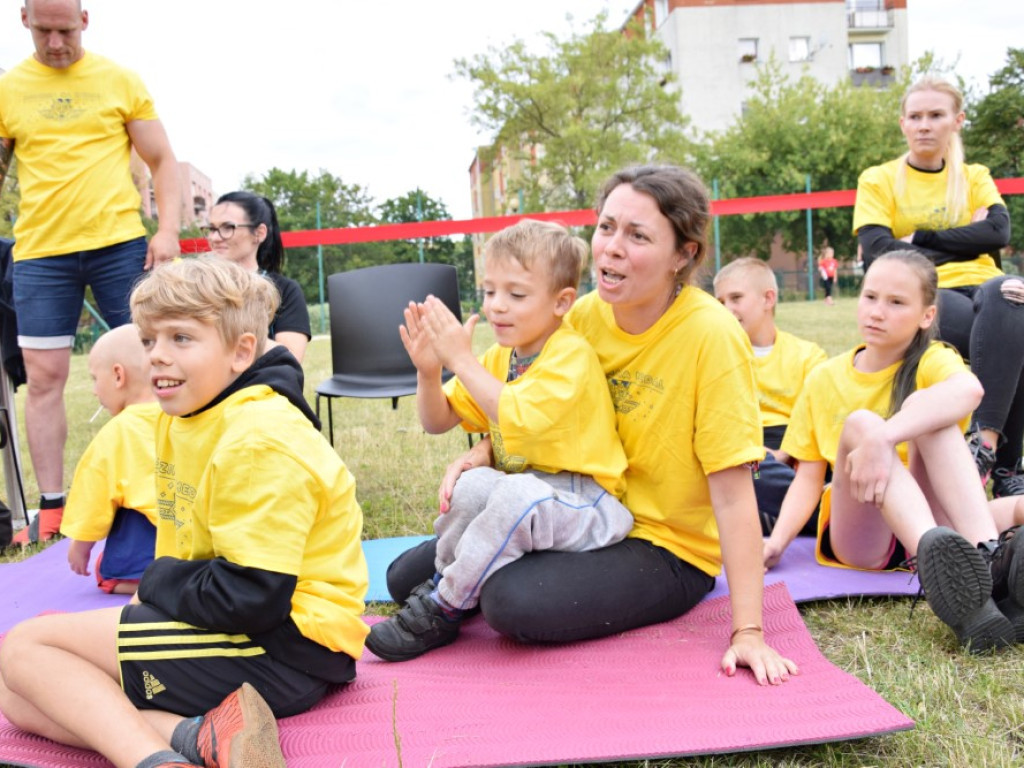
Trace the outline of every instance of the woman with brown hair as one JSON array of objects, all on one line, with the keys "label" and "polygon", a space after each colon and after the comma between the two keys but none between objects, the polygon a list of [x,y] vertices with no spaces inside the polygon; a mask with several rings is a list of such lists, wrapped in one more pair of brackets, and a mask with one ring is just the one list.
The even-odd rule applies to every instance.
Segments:
[{"label": "woman with brown hair", "polygon": [[[578,553],[547,551],[530,553],[494,573],[484,586],[479,600],[484,619],[497,631],[524,642],[567,642],[610,635],[645,625],[671,620],[689,611],[709,592],[723,565],[729,576],[733,631],[723,642],[722,668],[731,676],[739,665],[748,666],[761,684],[779,684],[798,668],[765,643],[762,613],[763,575],[761,534],[750,468],[764,456],[749,344],[737,321],[711,296],[689,282],[705,255],[710,203],[702,183],[690,172],[668,165],[624,169],[608,180],[599,194],[598,221],[592,243],[597,290],[576,302],[566,320],[595,347],[616,406],[616,424],[629,464],[623,501],[636,520],[628,539],[599,550]],[[434,572],[434,540],[401,555],[388,570],[391,595],[400,602]],[[463,470],[491,463],[486,440],[450,466],[439,493],[447,501]]]}]

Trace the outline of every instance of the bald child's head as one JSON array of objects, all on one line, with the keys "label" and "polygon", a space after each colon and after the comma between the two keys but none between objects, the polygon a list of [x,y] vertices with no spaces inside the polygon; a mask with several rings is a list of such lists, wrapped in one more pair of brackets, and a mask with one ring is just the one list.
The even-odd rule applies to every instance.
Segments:
[{"label": "bald child's head", "polygon": [[131,323],[113,329],[100,336],[89,354],[88,369],[94,385],[93,390],[102,405],[113,415],[117,415],[128,405],[153,400],[149,371],[150,367],[149,357],[140,340],[137,327]]}]

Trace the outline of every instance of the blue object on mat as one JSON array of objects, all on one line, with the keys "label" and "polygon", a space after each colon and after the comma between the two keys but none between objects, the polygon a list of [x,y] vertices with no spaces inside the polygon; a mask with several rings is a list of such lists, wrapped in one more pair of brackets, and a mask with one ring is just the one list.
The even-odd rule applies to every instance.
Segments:
[{"label": "blue object on mat", "polygon": [[386,577],[387,568],[397,556],[432,537],[428,536],[409,536],[403,537],[368,540],[362,542],[369,572],[369,586],[365,601],[370,602],[391,602],[391,597],[387,590]]}]

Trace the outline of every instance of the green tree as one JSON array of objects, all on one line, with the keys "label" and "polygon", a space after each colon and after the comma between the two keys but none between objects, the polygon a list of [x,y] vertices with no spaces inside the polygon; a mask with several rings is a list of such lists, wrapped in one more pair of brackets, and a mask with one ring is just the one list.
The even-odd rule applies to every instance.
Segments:
[{"label": "green tree", "polygon": [[[260,176],[247,175],[243,181],[243,188],[266,197],[274,203],[282,232],[317,229],[317,205],[320,209],[320,228],[327,229],[371,225],[377,223],[372,200],[362,186],[343,183],[342,179],[321,169],[315,177],[306,172],[286,171],[274,167]],[[324,276],[337,272],[387,262],[390,253],[383,243],[359,243],[339,246],[323,246]],[[317,252],[315,247],[288,248],[284,271],[299,283],[309,301],[317,300],[319,293]]]},{"label": "green tree", "polygon": [[[888,90],[854,86],[847,81],[830,87],[806,75],[792,83],[775,59],[758,68],[743,115],[727,130],[711,134],[698,156],[697,167],[709,185],[717,178],[720,198],[728,198],[804,192],[808,173],[813,191],[855,189],[861,170],[899,155],[906,148],[898,125],[899,99],[910,73]],[[806,251],[806,218],[802,210],[776,213],[727,216],[720,220],[723,248],[732,256],[754,254],[768,259],[774,238],[780,234],[786,250]],[[852,208],[816,209],[814,216],[815,246],[827,239],[840,257],[851,257],[857,248],[852,232]]]},{"label": "green tree", "polygon": [[[987,165],[995,178],[1024,176],[1024,48],[1011,48],[1007,50],[1006,64],[989,78],[989,92],[968,109],[970,119],[963,133],[967,161]],[[1024,194],[1005,197],[1015,227],[1011,227],[1011,245],[1015,251],[1024,250]]]},{"label": "green tree", "polygon": [[[391,261],[399,263],[420,261],[449,264],[458,268],[460,295],[469,300],[475,293],[472,244],[469,238],[436,237],[387,242],[391,252]],[[418,188],[400,197],[387,200],[378,207],[378,214],[381,224],[413,223],[419,221],[432,221],[451,220],[451,216],[443,202],[430,197]]]},{"label": "green tree", "polygon": [[[606,12],[593,19],[590,30],[562,40],[551,33],[542,34],[549,50],[541,54],[532,53],[522,39],[500,48],[491,47],[487,54],[455,61],[455,75],[469,80],[475,86],[473,124],[493,134],[495,144],[524,156],[526,210],[581,208],[593,205],[596,191],[605,177],[628,163],[681,158],[688,146],[682,132],[686,122],[679,109],[678,93],[670,85],[675,79],[662,71],[666,52],[660,41],[646,36],[641,26],[633,24],[626,33],[606,27]],[[534,144],[542,147],[533,158],[529,150]]]}]

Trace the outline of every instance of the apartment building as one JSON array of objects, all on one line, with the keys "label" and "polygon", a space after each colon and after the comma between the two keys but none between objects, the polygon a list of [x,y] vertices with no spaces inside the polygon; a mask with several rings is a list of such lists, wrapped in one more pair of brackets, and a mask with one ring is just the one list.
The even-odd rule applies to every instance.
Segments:
[{"label": "apartment building", "polygon": [[640,18],[668,49],[665,69],[677,75],[682,112],[690,118],[692,127],[703,131],[724,129],[741,114],[758,64],[774,59],[782,66],[782,71],[795,79],[805,73],[829,85],[848,79],[858,86],[884,87],[893,80],[899,68],[908,64],[907,0],[640,0],[629,18]]},{"label": "apartment building", "polygon": [[[626,20],[639,19],[666,47],[665,71],[675,72],[680,93],[681,111],[690,118],[690,127],[704,132],[726,128],[741,115],[758,65],[774,59],[794,79],[806,74],[830,85],[846,80],[863,87],[885,87],[894,81],[898,69],[908,64],[907,0],[640,0]],[[480,147],[469,169],[474,218],[518,213],[521,203],[518,180],[522,173],[522,161],[502,147]],[[473,247],[478,262],[487,237],[476,234]],[[479,262],[476,274],[483,274]]]},{"label": "apartment building", "polygon": [[[211,179],[188,162],[178,162],[179,183],[181,192],[180,209],[181,223],[182,227],[201,226],[209,222],[209,212],[213,205],[214,198]],[[154,188],[148,168],[133,150],[131,157],[131,170],[135,184],[140,193],[142,215],[151,218],[156,218],[157,210]]]},{"label": "apartment building", "polygon": [[[484,146],[477,149],[469,169],[472,203],[472,218],[482,218],[517,214],[524,208],[524,193],[522,183],[524,158],[502,146]],[[479,284],[483,271],[482,256],[484,244],[490,235],[476,233],[473,237],[475,273]],[[539,148],[531,147],[531,152],[535,153]]]}]

